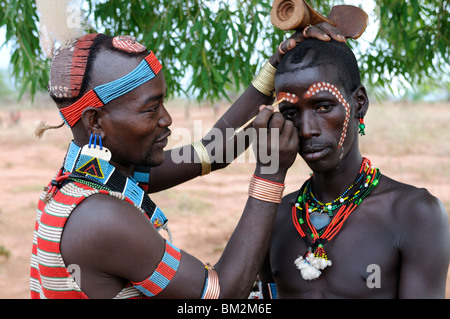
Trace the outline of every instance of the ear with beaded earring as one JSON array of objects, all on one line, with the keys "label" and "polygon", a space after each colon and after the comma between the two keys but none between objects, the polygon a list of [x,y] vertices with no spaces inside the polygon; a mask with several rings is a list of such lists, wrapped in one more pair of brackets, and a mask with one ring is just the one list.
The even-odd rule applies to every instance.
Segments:
[{"label": "ear with beaded earring", "polygon": [[359,132],[358,132],[360,135],[361,136],[365,135],[365,126],[364,119],[363,115],[357,115],[357,117],[359,121],[360,125],[359,123]]},{"label": "ear with beaded earring", "polygon": [[363,86],[359,86],[354,92],[353,95],[353,99],[355,102],[355,116],[358,120],[359,122],[358,126],[359,130],[358,132],[360,136],[366,135],[365,130],[366,126],[364,120],[364,116],[365,116],[368,109],[369,103],[369,102],[365,88]]},{"label": "ear with beaded earring", "polygon": [[[100,134],[95,133],[91,133],[89,143],[82,148],[81,153],[82,155],[86,155],[87,156],[101,159],[105,161],[109,162],[112,156],[112,155],[109,149],[108,149],[102,145],[102,139]],[[98,140],[98,145],[97,143]]]}]

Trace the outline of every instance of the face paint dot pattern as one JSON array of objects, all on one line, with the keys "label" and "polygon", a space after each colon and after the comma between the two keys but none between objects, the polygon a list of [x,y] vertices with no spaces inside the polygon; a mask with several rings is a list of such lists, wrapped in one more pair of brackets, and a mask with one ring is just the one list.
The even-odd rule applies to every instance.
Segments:
[{"label": "face paint dot pattern", "polygon": [[310,86],[304,96],[305,98],[309,98],[320,92],[325,91],[331,92],[345,108],[346,115],[344,120],[342,133],[338,145],[339,150],[344,142],[346,135],[349,121],[350,117],[350,107],[348,103],[343,96],[339,90],[335,85],[325,82],[319,82]]},{"label": "face paint dot pattern", "polygon": [[296,103],[298,102],[298,98],[295,94],[287,92],[279,92],[277,96],[277,100],[281,100],[282,98],[286,99],[284,100],[291,103]]}]

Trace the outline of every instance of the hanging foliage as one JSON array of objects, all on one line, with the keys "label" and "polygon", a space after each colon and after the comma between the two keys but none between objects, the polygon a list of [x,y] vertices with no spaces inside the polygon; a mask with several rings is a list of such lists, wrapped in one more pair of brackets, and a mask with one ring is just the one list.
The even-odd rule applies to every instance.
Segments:
[{"label": "hanging foliage", "polygon": [[[133,0],[129,1],[113,0],[105,1],[85,0],[82,7],[93,31],[115,34],[125,34],[132,35],[155,52],[163,64],[170,95],[185,95],[191,98],[213,101],[227,97],[230,93],[239,91],[249,85],[256,71],[289,34],[274,28],[270,22],[271,1],[255,0],[237,1],[213,0],[206,1],[192,0],[175,1],[167,0]],[[364,52],[359,51],[357,42],[349,41],[349,45],[354,48],[359,59],[364,82],[373,87],[389,88],[394,78],[400,78],[410,85],[428,82],[438,83],[448,81],[448,69],[450,33],[448,6],[448,0],[377,0],[375,12],[368,12],[371,17],[370,24],[379,25],[377,35]],[[35,2],[28,0],[0,0],[0,26],[6,29],[6,43],[11,45],[10,71],[20,88],[20,97],[27,90],[33,95],[39,90],[46,89],[48,81],[49,60],[43,54],[39,44],[38,19]],[[343,2],[336,0],[331,1],[317,0],[308,2],[321,13],[327,14],[332,6]]]}]

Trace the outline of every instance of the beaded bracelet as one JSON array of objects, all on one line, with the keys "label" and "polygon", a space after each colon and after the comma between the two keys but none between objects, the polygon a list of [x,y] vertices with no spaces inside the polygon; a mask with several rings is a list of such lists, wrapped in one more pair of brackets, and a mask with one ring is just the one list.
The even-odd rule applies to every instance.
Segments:
[{"label": "beaded bracelet", "polygon": [[197,141],[191,144],[196,152],[201,161],[201,165],[202,169],[201,174],[202,176],[210,173],[211,171],[211,164],[208,152],[207,153],[206,149],[201,141]]},{"label": "beaded bracelet", "polygon": [[264,179],[255,175],[253,175],[250,182],[248,194],[249,196],[259,200],[275,203],[281,203],[283,192],[285,188],[285,184],[271,181]]},{"label": "beaded bracelet", "polygon": [[271,65],[269,61],[267,61],[261,69],[257,76],[253,79],[252,84],[257,90],[264,94],[268,96],[272,96],[275,88],[275,78],[276,68]]}]

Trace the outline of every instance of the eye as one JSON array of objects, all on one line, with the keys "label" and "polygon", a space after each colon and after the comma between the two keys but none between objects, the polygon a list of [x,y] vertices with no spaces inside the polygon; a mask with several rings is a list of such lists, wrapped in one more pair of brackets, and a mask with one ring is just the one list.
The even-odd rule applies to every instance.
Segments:
[{"label": "eye", "polygon": [[334,104],[330,103],[322,103],[316,106],[316,111],[321,113],[325,113],[331,111],[331,110],[334,106]]},{"label": "eye", "polygon": [[158,102],[158,103],[154,105],[149,108],[148,108],[146,112],[150,112],[153,113],[158,111],[160,107],[161,103]]},{"label": "eye", "polygon": [[299,115],[297,111],[293,110],[285,110],[287,111],[283,111],[282,114],[285,119],[288,120],[292,121]]}]

